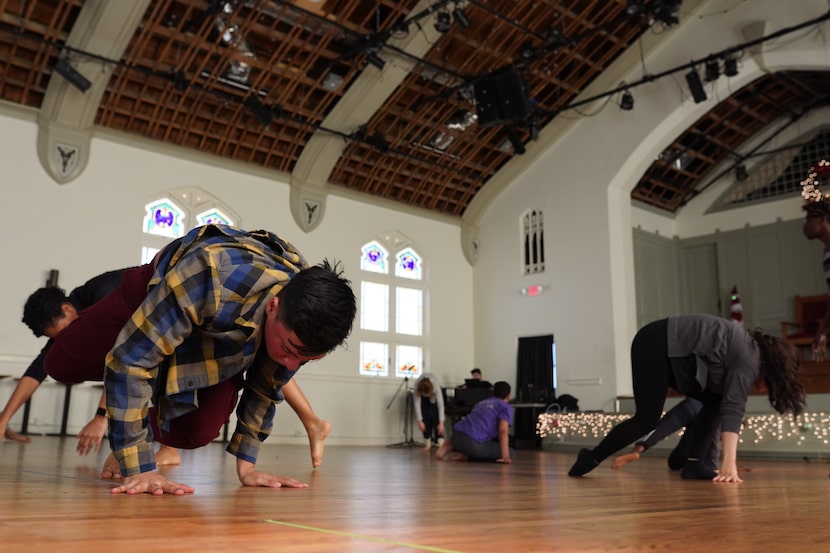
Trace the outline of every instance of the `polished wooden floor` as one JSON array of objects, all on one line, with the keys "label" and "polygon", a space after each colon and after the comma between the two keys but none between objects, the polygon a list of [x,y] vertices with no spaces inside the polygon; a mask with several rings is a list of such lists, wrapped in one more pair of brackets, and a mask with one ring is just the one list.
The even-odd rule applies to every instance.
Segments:
[{"label": "polished wooden floor", "polygon": [[739,486],[685,481],[667,469],[661,457],[648,457],[614,472],[607,462],[584,479],[566,477],[574,454],[521,449],[516,464],[508,465],[439,462],[419,449],[372,447],[328,447],[322,467],[312,470],[306,447],[270,445],[264,448],[259,465],[265,470],[309,482],[309,489],[257,489],[240,487],[236,478],[233,458],[217,443],[196,451],[183,452],[182,465],[163,470],[170,478],[195,486],[195,494],[186,496],[113,496],[108,492],[113,483],[97,478],[104,457],[78,458],[73,438],[35,437],[31,444],[0,441],[0,549],[3,553],[45,551],[73,553],[108,552],[378,552],[403,551],[466,552],[768,552],[784,553],[830,551],[830,481],[827,463],[745,461],[752,470]]}]

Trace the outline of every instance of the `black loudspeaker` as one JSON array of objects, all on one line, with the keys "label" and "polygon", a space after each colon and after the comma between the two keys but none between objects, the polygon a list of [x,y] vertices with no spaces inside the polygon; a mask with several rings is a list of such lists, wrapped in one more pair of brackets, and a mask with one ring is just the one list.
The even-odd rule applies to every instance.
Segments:
[{"label": "black loudspeaker", "polygon": [[508,66],[497,71],[482,77],[474,83],[474,91],[477,107],[478,124],[483,127],[490,127],[526,119],[530,114],[530,104],[525,83],[518,70],[512,66]]},{"label": "black loudspeaker", "polygon": [[50,269],[49,274],[46,284],[47,287],[57,287],[58,283],[59,271],[56,269]]},{"label": "black loudspeaker", "polygon": [[707,95],[705,91],[699,75],[696,69],[692,69],[685,77],[695,103],[700,103],[707,100]]}]

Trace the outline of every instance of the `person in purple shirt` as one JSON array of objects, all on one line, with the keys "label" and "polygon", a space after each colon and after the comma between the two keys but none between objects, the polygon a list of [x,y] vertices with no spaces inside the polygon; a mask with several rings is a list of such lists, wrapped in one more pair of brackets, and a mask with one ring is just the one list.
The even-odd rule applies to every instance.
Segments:
[{"label": "person in purple shirt", "polygon": [[465,418],[453,425],[451,439],[441,444],[436,453],[436,459],[441,460],[464,461],[486,461],[510,464],[516,453],[509,445],[509,428],[512,424],[514,412],[513,407],[509,404],[511,388],[507,382],[499,381],[493,387],[493,397],[487,398],[476,403],[472,410]]}]

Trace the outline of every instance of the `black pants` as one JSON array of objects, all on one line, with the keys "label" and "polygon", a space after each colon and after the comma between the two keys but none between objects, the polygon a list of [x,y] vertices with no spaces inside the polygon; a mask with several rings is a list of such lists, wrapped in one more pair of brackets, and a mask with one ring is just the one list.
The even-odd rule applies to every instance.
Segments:
[{"label": "black pants", "polygon": [[437,404],[430,401],[429,397],[425,396],[421,396],[421,412],[425,428],[423,434],[424,439],[437,443],[439,435],[438,432],[439,416]]},{"label": "black pants", "polygon": [[662,319],[648,324],[638,331],[633,340],[631,348],[632,378],[635,406],[635,414],[630,418],[620,423],[612,429],[593,451],[595,459],[600,462],[642,437],[656,428],[661,418],[670,383],[671,368],[667,346],[667,319]]}]

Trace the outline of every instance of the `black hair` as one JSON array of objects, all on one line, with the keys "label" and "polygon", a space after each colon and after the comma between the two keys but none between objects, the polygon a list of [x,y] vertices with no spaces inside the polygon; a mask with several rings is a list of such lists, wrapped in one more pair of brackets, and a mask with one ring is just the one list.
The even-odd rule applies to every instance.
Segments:
[{"label": "black hair", "polygon": [[830,218],[830,206],[824,199],[817,201],[809,201],[804,204],[801,209],[804,211],[807,217],[813,216]]},{"label": "black hair", "polygon": [[22,322],[26,324],[32,331],[36,337],[43,336],[47,327],[52,325],[63,317],[62,305],[70,302],[63,289],[55,286],[39,288],[29,296],[24,306]]},{"label": "black hair", "polygon": [[493,389],[493,396],[500,399],[504,399],[508,397],[511,392],[511,388],[508,382],[503,381],[499,381],[494,384]]},{"label": "black hair", "polygon": [[470,371],[472,375],[473,374],[481,374],[481,370],[479,368],[475,368]]},{"label": "black hair", "polygon": [[329,353],[344,342],[350,333],[356,311],[356,301],[349,280],[343,277],[339,262],[330,263],[327,259],[320,264],[304,269],[291,279],[279,293],[279,310],[278,317],[290,331],[294,332],[304,347],[297,350],[302,355],[314,356]]},{"label": "black hair", "polygon": [[767,335],[759,328],[750,333],[760,348],[760,371],[768,390],[768,396],[770,403],[779,414],[791,413],[795,417],[804,411],[806,400],[805,390],[798,380],[800,369],[800,358],[798,350],[792,344],[776,337]]}]

